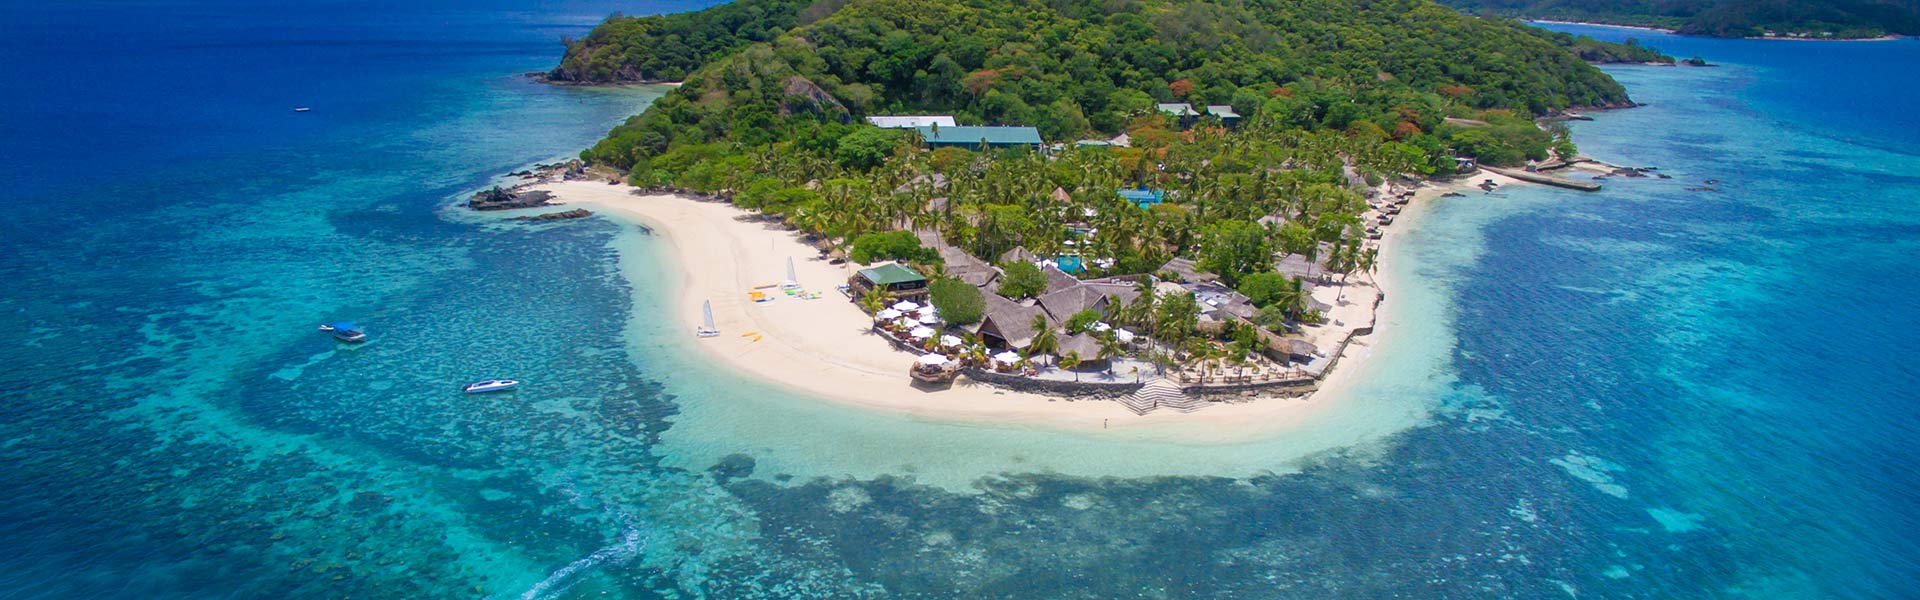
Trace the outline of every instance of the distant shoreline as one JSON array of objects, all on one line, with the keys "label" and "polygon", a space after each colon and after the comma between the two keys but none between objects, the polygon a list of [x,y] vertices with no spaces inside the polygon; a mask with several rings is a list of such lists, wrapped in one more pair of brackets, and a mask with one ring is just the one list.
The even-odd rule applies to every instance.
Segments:
[{"label": "distant shoreline", "polygon": [[1890,34],[1868,38],[1834,38],[1783,36],[1748,36],[1736,38],[1724,38],[1680,33],[1676,30],[1658,27],[1577,21],[1571,21],[1548,19],[1519,19],[1527,23],[1538,23],[1600,27],[1655,32],[1678,36],[1711,39],[1739,39],[1773,41],[1836,42],[1866,42],[1893,41],[1905,39],[1904,35]]}]

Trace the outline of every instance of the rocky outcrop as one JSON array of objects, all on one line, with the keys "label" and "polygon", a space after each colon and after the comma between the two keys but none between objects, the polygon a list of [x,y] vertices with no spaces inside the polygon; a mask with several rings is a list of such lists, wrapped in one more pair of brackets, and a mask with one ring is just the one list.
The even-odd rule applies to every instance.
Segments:
[{"label": "rocky outcrop", "polygon": [[818,84],[802,76],[794,75],[787,78],[783,83],[783,90],[789,100],[781,106],[784,113],[803,112],[847,112],[845,106]]},{"label": "rocky outcrop", "polygon": [[540,222],[577,219],[589,217],[593,215],[591,211],[584,209],[573,209],[570,210],[552,213],[548,213],[539,215],[515,217],[510,220],[516,221]]},{"label": "rocky outcrop", "polygon": [[550,205],[551,194],[545,191],[535,190],[506,189],[496,186],[477,194],[470,199],[468,206],[474,210],[485,211],[543,207]]}]

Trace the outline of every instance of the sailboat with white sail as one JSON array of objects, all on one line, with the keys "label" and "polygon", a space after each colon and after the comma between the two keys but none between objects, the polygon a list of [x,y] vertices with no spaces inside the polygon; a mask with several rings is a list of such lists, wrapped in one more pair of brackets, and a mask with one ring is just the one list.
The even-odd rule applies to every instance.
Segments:
[{"label": "sailboat with white sail", "polygon": [[719,336],[720,332],[716,327],[711,307],[711,300],[703,301],[703,319],[702,326],[696,329],[696,333],[698,337],[706,338]]},{"label": "sailboat with white sail", "polygon": [[792,257],[788,257],[786,264],[786,278],[782,281],[780,285],[783,290],[791,291],[800,289],[801,285],[797,281],[797,276]]}]

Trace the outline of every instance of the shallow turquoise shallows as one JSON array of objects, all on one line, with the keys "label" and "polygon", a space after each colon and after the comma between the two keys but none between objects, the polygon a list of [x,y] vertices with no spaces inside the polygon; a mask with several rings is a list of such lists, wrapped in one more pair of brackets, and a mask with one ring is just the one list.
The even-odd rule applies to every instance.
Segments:
[{"label": "shallow turquoise shallows", "polygon": [[[689,350],[684,318],[663,307],[673,294],[664,241],[612,220],[527,225],[449,208],[503,173],[572,155],[662,92],[546,87],[520,76],[553,65],[562,36],[580,36],[606,13],[685,10],[698,3],[374,3],[355,0],[273,9],[242,2],[0,6],[0,193],[10,212],[0,223],[0,395],[0,598],[1885,598],[1910,596],[1920,553],[1916,417],[1920,417],[1920,287],[1910,258],[1920,254],[1919,42],[1839,43],[1701,40],[1587,27],[1722,64],[1718,68],[1609,68],[1645,106],[1574,125],[1583,152],[1616,163],[1656,167],[1672,179],[1609,178],[1599,194],[1516,187],[1433,202],[1388,255],[1387,333],[1314,423],[1225,446],[939,423],[846,408],[714,369]],[[460,385],[499,377],[523,382],[514,392],[468,397]],[[342,345],[316,326],[354,321],[369,341]]]}]

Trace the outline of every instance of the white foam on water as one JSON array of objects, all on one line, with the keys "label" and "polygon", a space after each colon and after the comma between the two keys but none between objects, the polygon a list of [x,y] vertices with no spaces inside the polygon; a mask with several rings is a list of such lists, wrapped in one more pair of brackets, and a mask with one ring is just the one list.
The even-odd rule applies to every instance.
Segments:
[{"label": "white foam on water", "polygon": [[577,583],[580,577],[605,564],[625,564],[640,555],[645,545],[646,538],[639,527],[631,524],[623,531],[621,542],[602,548],[555,571],[520,595],[521,600],[532,600],[555,597]]}]

